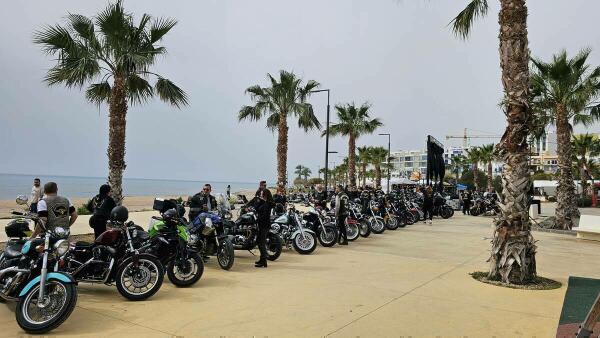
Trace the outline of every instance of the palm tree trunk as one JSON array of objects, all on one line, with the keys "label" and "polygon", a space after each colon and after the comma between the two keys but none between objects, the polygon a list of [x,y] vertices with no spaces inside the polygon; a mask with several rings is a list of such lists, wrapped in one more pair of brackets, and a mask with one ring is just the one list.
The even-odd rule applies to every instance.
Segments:
[{"label": "palm tree trunk", "polygon": [[581,197],[583,198],[587,196],[588,194],[587,173],[589,169],[587,167],[587,160],[585,154],[583,154],[581,160],[583,164],[580,169],[580,182],[582,189]]},{"label": "palm tree trunk", "polygon": [[348,146],[349,144],[348,164],[349,186],[349,188],[353,189],[356,188],[356,152],[355,137],[351,134],[349,137]]},{"label": "palm tree trunk", "polygon": [[280,116],[278,126],[278,132],[277,155],[277,164],[278,184],[283,185],[287,184],[287,161],[288,139],[287,112],[280,112]]},{"label": "palm tree trunk", "polygon": [[123,192],[122,183],[123,173],[126,167],[124,158],[125,153],[126,118],[127,108],[128,110],[125,93],[124,78],[121,76],[115,76],[114,84],[111,90],[111,95],[109,105],[109,143],[107,151],[109,166],[109,171],[108,182],[111,187],[111,195],[118,205],[122,204],[123,196]]},{"label": "palm tree trunk", "polygon": [[478,178],[478,171],[479,171],[477,162],[476,164],[475,162],[473,165],[473,181],[475,189],[476,192],[480,191],[479,183]]},{"label": "palm tree trunk", "polygon": [[573,218],[579,216],[577,206],[577,202],[575,186],[573,178],[572,167],[571,127],[568,121],[566,109],[564,106],[558,106],[556,110],[557,153],[558,157],[559,178],[558,180],[557,195],[556,220],[558,226],[562,229],[572,229],[574,222]]},{"label": "palm tree trunk", "polygon": [[504,162],[502,177],[503,190],[500,201],[500,215],[495,221],[495,228],[491,252],[489,278],[509,283],[524,283],[532,281],[536,275],[536,262],[535,258],[536,248],[530,229],[528,210],[528,196],[530,185],[528,162],[528,147],[527,138],[529,131],[530,112],[528,103],[529,89],[529,54],[527,34],[527,8],[524,0],[501,0],[501,10],[499,15],[500,31],[500,46],[499,50],[502,73],[502,81],[506,97],[507,107],[506,106],[507,127],[496,150],[498,155]]},{"label": "palm tree trunk", "polygon": [[362,184],[363,190],[366,186],[367,171],[366,169],[367,165],[366,164],[362,164]]},{"label": "palm tree trunk", "polygon": [[493,188],[493,169],[492,162],[488,162],[487,171],[487,177],[488,181],[487,184],[487,188],[488,192],[492,192]]},{"label": "palm tree trunk", "polygon": [[381,187],[381,177],[382,179],[381,169],[380,165],[376,165],[375,168],[376,177],[375,180],[376,189],[380,189]]}]

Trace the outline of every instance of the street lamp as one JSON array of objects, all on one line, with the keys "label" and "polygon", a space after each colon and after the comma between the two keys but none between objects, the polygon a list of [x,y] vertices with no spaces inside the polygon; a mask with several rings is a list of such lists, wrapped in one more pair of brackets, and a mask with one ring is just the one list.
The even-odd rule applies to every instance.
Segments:
[{"label": "street lamp", "polygon": [[391,142],[391,134],[387,133],[381,133],[378,135],[383,136],[388,136],[388,148],[387,167],[387,192],[389,195],[390,189],[390,168],[391,148],[390,149]]},{"label": "street lamp", "polygon": [[324,181],[326,189],[327,189],[328,183],[328,157],[330,152],[329,151],[329,134],[330,112],[330,89],[321,89],[317,90],[310,91],[311,93],[326,92],[327,92],[327,110],[326,125],[325,160],[325,168]]}]

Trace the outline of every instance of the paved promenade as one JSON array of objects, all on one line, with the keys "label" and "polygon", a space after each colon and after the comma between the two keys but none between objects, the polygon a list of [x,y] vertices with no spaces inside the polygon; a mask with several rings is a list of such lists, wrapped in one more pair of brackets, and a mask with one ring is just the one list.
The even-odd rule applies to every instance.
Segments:
[{"label": "paved promenade", "polygon": [[[255,258],[249,252],[236,252],[236,263],[231,271],[220,270],[213,258],[207,265],[203,277],[195,286],[185,289],[174,288],[166,279],[161,290],[147,302],[131,302],[124,300],[112,286],[80,284],[78,305],[70,319],[50,335],[71,337],[171,337],[175,336],[246,337],[382,337],[483,337],[551,337],[555,334],[566,286],[556,290],[542,291],[529,291],[500,288],[475,281],[467,273],[487,268],[491,218],[457,215],[450,220],[436,220],[432,226],[418,224],[353,242],[348,247],[318,248],[312,255],[303,256],[286,249],[281,258],[266,269],[253,268]],[[565,283],[569,275],[599,278],[600,243],[577,240],[572,236],[534,232],[539,245],[537,259],[539,274]],[[14,305],[0,305],[0,332],[7,337],[22,334],[14,319]]]}]

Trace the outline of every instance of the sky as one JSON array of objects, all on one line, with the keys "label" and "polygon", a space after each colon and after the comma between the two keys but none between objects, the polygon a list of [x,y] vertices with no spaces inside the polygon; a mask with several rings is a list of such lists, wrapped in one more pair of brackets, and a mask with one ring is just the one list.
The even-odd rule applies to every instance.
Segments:
[{"label": "sky", "polygon": [[[189,94],[190,105],[178,110],[158,100],[130,108],[127,116],[126,177],[250,182],[260,179],[273,180],[276,176],[276,135],[265,128],[265,122],[238,122],[237,113],[243,105],[252,104],[244,89],[252,85],[268,86],[267,73],[276,74],[282,69],[292,71],[306,80],[316,80],[331,91],[332,121],[336,121],[333,105],[340,103],[371,103],[371,116],[380,118],[385,125],[378,132],[391,134],[391,150],[423,149],[428,133],[449,146],[460,145],[461,140],[445,140],[446,135],[462,134],[463,128],[469,128],[473,134],[502,134],[506,121],[498,106],[502,95],[498,51],[498,1],[490,0],[489,15],[475,23],[471,37],[466,41],[455,38],[447,24],[466,4],[468,0],[327,0],[254,0],[170,1],[127,0],[124,5],[138,20],[142,13],[178,19],[178,23],[161,43],[169,53],[155,65],[156,72],[173,81]],[[31,42],[34,31],[46,25],[64,22],[67,12],[93,16],[106,6],[107,1],[6,1],[0,14],[1,47],[0,52],[0,173],[16,173],[107,177],[108,108],[87,103],[82,90],[58,86],[49,87],[42,80],[54,61]],[[529,40],[532,55],[546,60],[563,48],[572,55],[584,47],[592,47],[591,64],[600,65],[600,30],[595,28],[600,5],[598,0],[529,0]],[[324,140],[318,131],[306,133],[290,121],[288,164],[289,172],[299,163],[315,171],[324,166]],[[347,139],[337,137],[330,140],[330,149],[340,154],[330,156],[330,165],[341,162],[347,151]],[[326,94],[315,94],[309,99],[323,124],[326,113]],[[358,139],[358,145],[387,146],[387,138],[376,134]],[[477,143],[495,141],[491,139],[472,142]]]}]

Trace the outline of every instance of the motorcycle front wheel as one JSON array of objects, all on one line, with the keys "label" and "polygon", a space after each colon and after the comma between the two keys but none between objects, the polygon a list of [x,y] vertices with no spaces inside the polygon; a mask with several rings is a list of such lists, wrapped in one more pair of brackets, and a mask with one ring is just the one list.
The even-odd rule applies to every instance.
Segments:
[{"label": "motorcycle front wheel", "polygon": [[385,231],[386,227],[385,228],[385,223],[382,217],[378,216],[374,216],[369,219],[372,232],[376,234],[381,234]]},{"label": "motorcycle front wheel", "polygon": [[395,230],[398,228],[399,224],[397,217],[392,215],[389,215],[386,224],[386,228],[390,230]]},{"label": "motorcycle front wheel", "polygon": [[154,256],[147,254],[140,254],[138,257],[138,263],[134,265],[133,257],[127,258],[119,267],[116,274],[115,281],[117,289],[122,296],[129,300],[136,301],[144,300],[152,296],[159,290],[162,285],[164,277],[164,268],[159,259]]},{"label": "motorcycle front wheel", "polygon": [[338,231],[336,226],[332,225],[325,225],[323,230],[319,232],[319,236],[318,239],[321,245],[325,247],[331,247],[335,245],[337,241],[338,235]]},{"label": "motorcycle front wheel", "polygon": [[300,233],[295,236],[292,243],[294,248],[298,253],[303,255],[312,253],[316,249],[317,243],[317,239],[315,234],[305,231],[304,233]]},{"label": "motorcycle front wheel", "polygon": [[204,264],[202,258],[196,253],[192,253],[185,261],[178,258],[173,259],[169,262],[167,268],[167,275],[172,284],[179,287],[186,287],[195,284],[202,276],[204,269]]},{"label": "motorcycle front wheel", "polygon": [[443,219],[447,219],[451,217],[452,215],[452,209],[448,207],[442,207],[440,211],[441,216]]},{"label": "motorcycle front wheel", "polygon": [[218,249],[217,255],[217,259],[220,267],[225,270],[229,270],[233,266],[235,257],[233,245],[228,239],[222,242]]},{"label": "motorcycle front wheel", "polygon": [[347,235],[347,239],[350,241],[354,241],[360,236],[360,232],[358,223],[354,223],[356,224],[348,224],[346,225]]},{"label": "motorcycle front wheel", "polygon": [[32,334],[41,334],[52,330],[58,327],[70,316],[76,305],[77,299],[77,289],[75,284],[67,284],[57,280],[51,280],[46,282],[46,294],[44,300],[39,300],[39,283],[34,287],[24,296],[18,301],[15,313],[18,325],[25,331]]},{"label": "motorcycle front wheel", "polygon": [[369,222],[365,219],[361,219],[359,222],[360,236],[365,237],[363,238],[369,237],[370,233],[371,233],[371,229],[369,225]]},{"label": "motorcycle front wheel", "polygon": [[282,246],[283,246],[281,238],[279,235],[273,233],[269,233],[267,236],[266,244],[267,252],[267,259],[271,261],[274,261],[278,259],[281,254],[282,250]]}]

